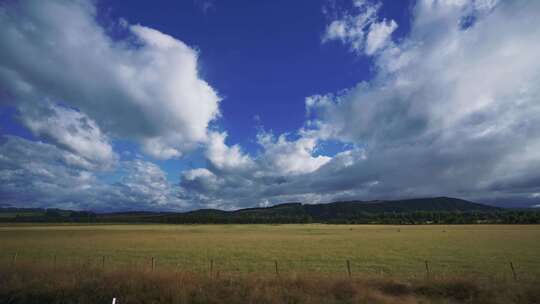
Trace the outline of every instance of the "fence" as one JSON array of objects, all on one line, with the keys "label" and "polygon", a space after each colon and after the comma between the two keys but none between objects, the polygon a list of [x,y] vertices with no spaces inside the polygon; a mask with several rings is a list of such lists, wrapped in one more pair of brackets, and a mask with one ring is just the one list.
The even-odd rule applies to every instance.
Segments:
[{"label": "fence", "polygon": [[520,269],[514,261],[508,261],[503,265],[495,273],[478,271],[471,268],[466,269],[454,268],[447,264],[438,264],[432,261],[415,259],[411,261],[409,267],[389,266],[366,261],[359,262],[348,259],[330,259],[325,261],[295,260],[260,259],[246,258],[194,257],[177,257],[149,255],[133,255],[129,256],[107,255],[76,257],[59,256],[55,254],[49,255],[29,254],[25,255],[15,252],[10,255],[5,253],[1,255],[4,266],[15,267],[19,265],[31,265],[50,266],[54,268],[73,267],[97,268],[112,271],[125,269],[149,271],[183,271],[205,273],[216,275],[224,273],[262,273],[280,275],[288,273],[310,273],[337,274],[341,273],[345,276],[351,277],[358,274],[397,275],[415,277],[424,277],[428,279],[434,276],[440,276],[461,274],[476,275],[496,275],[509,277],[518,282],[520,276],[534,276],[538,274],[525,271],[519,273]]}]

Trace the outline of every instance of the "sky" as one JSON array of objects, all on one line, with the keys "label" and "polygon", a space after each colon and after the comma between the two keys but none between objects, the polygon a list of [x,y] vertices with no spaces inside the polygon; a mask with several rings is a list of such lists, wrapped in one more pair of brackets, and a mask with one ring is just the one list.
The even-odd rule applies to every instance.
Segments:
[{"label": "sky", "polygon": [[265,206],[288,202],[319,203],[348,200],[372,200],[451,196],[504,207],[528,207],[540,204],[540,2],[524,0],[438,0],[394,1],[370,0],[271,1],[163,0],[158,1],[80,0],[7,0],[0,2],[0,206],[61,208],[93,211],[225,209]]}]

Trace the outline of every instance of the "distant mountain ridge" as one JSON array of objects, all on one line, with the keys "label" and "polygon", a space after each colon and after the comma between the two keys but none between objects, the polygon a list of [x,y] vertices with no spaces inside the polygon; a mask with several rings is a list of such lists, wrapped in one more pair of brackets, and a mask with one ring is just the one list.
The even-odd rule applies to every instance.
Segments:
[{"label": "distant mountain ridge", "polygon": [[490,206],[450,197],[434,197],[432,198],[422,198],[395,200],[363,201],[345,201],[320,204],[287,203],[266,207],[257,207],[228,211],[216,209],[202,209],[185,212],[160,212],[132,211],[109,213],[98,213],[83,211],[74,211],[54,209],[19,208],[0,208],[0,222],[86,222],[167,223],[189,224],[194,223],[352,223],[410,224],[431,223],[514,223],[533,223],[540,222],[540,211],[520,211]]},{"label": "distant mountain ridge", "polygon": [[481,204],[468,201],[462,199],[447,197],[436,197],[434,198],[423,198],[396,200],[374,201],[362,202],[364,201],[355,201],[337,202],[325,204],[306,205],[307,212],[319,218],[334,218],[347,213],[364,212],[372,213],[391,212],[399,213],[404,212],[427,212],[431,211],[460,212],[483,211],[497,210],[501,208]]},{"label": "distant mountain ridge", "polygon": [[[468,201],[462,199],[447,197],[436,197],[432,198],[423,198],[396,200],[360,201],[346,201],[316,204],[304,204],[299,202],[280,204],[268,207],[259,207],[242,209],[231,211],[225,211],[217,209],[204,209],[187,212],[182,214],[191,217],[198,216],[221,215],[235,217],[243,216],[248,217],[266,216],[270,217],[274,216],[293,217],[308,217],[316,221],[329,221],[361,216],[367,214],[394,213],[433,212],[472,212],[476,211],[480,212],[501,210],[501,208],[485,205]],[[170,215],[164,215],[166,218]]]}]

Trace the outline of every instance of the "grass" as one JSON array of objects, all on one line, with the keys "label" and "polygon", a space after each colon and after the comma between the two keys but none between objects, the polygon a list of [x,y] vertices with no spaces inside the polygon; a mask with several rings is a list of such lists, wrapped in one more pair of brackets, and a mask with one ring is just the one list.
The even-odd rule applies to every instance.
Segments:
[{"label": "grass", "polygon": [[450,276],[429,279],[405,280],[398,278],[369,276],[365,275],[348,278],[340,276],[328,276],[299,274],[282,276],[253,274],[226,274],[220,275],[216,272],[206,274],[186,272],[132,270],[110,271],[89,267],[64,266],[58,267],[19,264],[16,266],[0,268],[0,302],[15,304],[40,303],[111,303],[113,298],[117,298],[118,303],[324,303],[503,303],[540,303],[540,291],[537,287],[540,281],[536,280],[520,282],[501,280],[486,280],[471,276]]},{"label": "grass", "polygon": [[[540,226],[496,225],[422,226],[331,225],[90,225],[11,224],[0,226],[0,303],[110,303],[113,297],[119,298],[117,303],[409,303],[540,303],[540,292],[537,287],[540,282]],[[519,280],[514,279],[509,264],[512,260]],[[347,275],[346,260],[351,264],[352,276]],[[426,275],[425,260],[429,261],[430,275]],[[152,271],[151,262],[153,256],[157,266]],[[275,261],[279,266],[276,274]]]},{"label": "grass", "polygon": [[513,262],[519,276],[540,276],[540,226],[502,225],[422,226],[336,225],[311,224],[307,225],[37,225],[11,225],[0,226],[0,265],[10,265],[16,252],[18,262],[46,265],[52,265],[56,255],[57,265],[101,265],[102,257],[106,255],[106,267],[110,269],[127,267],[144,270],[151,266],[151,257],[155,257],[158,270],[209,271],[211,259],[215,271],[244,273],[275,273],[275,260],[281,273],[298,273],[313,272],[327,274],[346,274],[346,260],[350,260],[353,273],[385,275],[407,278],[424,277],[426,272],[424,261],[428,260],[432,274],[441,276],[459,274],[494,276],[510,279],[512,275],[509,262]]}]

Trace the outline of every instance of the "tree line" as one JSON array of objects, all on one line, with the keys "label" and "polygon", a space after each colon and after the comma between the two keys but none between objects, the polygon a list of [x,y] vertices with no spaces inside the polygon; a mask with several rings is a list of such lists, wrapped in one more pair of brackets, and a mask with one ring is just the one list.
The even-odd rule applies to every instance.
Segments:
[{"label": "tree line", "polygon": [[16,214],[12,216],[0,216],[0,222],[51,222],[96,223],[157,223],[180,224],[273,224],[306,223],[351,224],[404,224],[408,225],[421,224],[540,224],[540,211],[523,209],[500,209],[488,211],[420,211],[398,212],[379,212],[375,213],[363,212],[358,212],[347,214],[337,214],[332,217],[328,217],[299,213],[277,213],[251,212],[236,213],[232,212],[200,213],[195,212],[179,213],[101,214],[85,211],[48,210],[40,214],[31,215],[25,214]]}]

